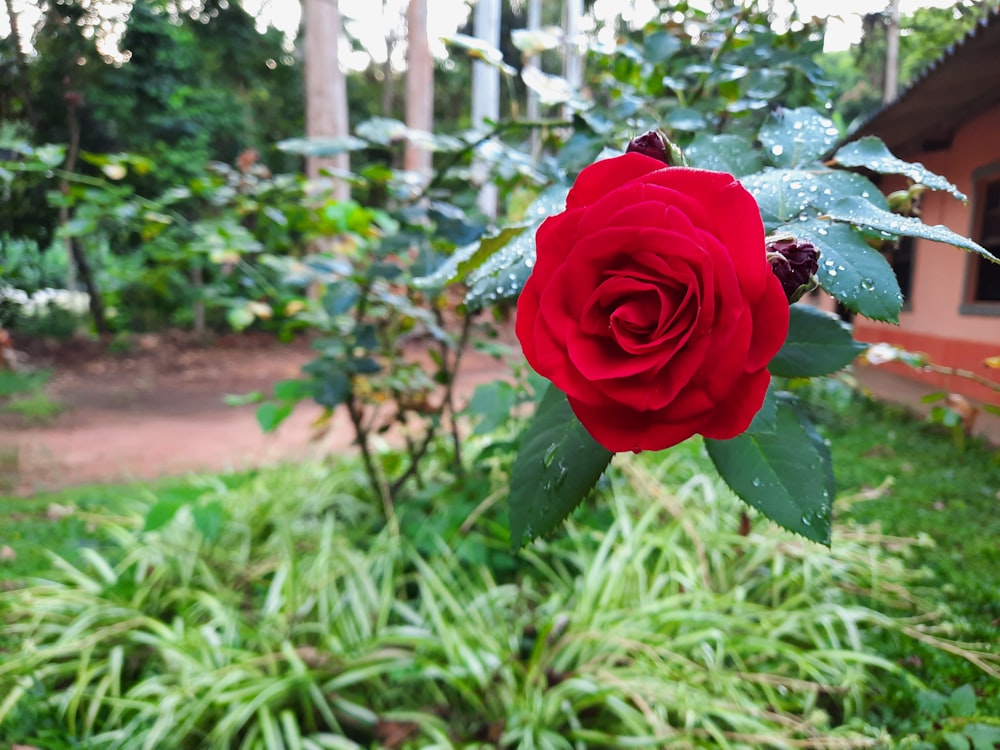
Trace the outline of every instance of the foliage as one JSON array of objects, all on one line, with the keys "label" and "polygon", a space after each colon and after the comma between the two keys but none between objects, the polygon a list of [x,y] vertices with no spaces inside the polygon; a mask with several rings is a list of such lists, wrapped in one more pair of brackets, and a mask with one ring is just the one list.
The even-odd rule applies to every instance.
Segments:
[{"label": "foliage", "polygon": [[[456,551],[466,534],[501,552],[509,541],[493,510],[470,515],[449,545],[441,536],[448,522],[426,507],[424,547],[417,548],[391,523],[386,526],[372,496],[359,491],[357,464],[286,468],[246,477],[234,486],[202,479],[197,492],[142,494],[117,505],[113,516],[89,515],[102,548],[83,547],[71,562],[53,556],[51,571],[0,599],[7,632],[16,639],[0,668],[7,698],[0,707],[0,737],[37,742],[33,726],[85,741],[89,747],[280,747],[481,747],[598,747],[669,741],[699,747],[743,747],[804,742],[873,748],[879,733],[859,720],[882,676],[900,670],[865,647],[876,631],[902,632],[908,622],[890,617],[891,608],[915,605],[905,591],[915,581],[898,552],[908,545],[858,528],[840,529],[833,553],[790,540],[770,525],[741,531],[737,505],[701,469],[696,443],[661,458],[634,462],[613,473],[606,503],[579,516],[560,539],[535,543],[507,572],[471,562]],[[880,602],[881,611],[858,602],[858,591]]]},{"label": "foliage", "polygon": [[[632,133],[661,127],[689,166],[733,172],[758,201],[766,230],[774,237],[792,237],[809,243],[820,251],[819,285],[847,308],[875,320],[896,322],[903,302],[895,275],[879,250],[885,242],[900,236],[924,237],[992,256],[977,244],[943,227],[928,227],[918,219],[895,215],[877,187],[855,169],[900,174],[962,197],[948,181],[896,158],[877,139],[839,146],[843,133],[817,108],[827,85],[813,60],[817,47],[811,32],[776,34],[767,17],[750,8],[735,6],[709,13],[690,12],[682,21],[666,12],[638,33],[591,49],[590,98],[550,77],[536,87],[544,101],[562,103],[574,111],[573,130],[552,162],[541,161],[542,174],[555,172],[563,185],[608,148],[620,151]],[[709,442],[709,452],[722,476],[743,499],[789,529],[818,542],[829,543],[834,485],[829,451],[790,392],[777,389],[771,395],[772,416],[756,420],[744,435],[726,443]],[[545,472],[552,466],[568,476],[586,476],[601,462],[592,450],[582,450],[571,428],[552,440],[565,416],[557,399],[543,401],[524,438],[524,458],[515,467],[512,484],[525,492],[512,501],[512,528],[544,535],[585,496],[592,482],[559,482]],[[445,277],[457,276],[467,281],[466,305],[479,307],[516,298],[535,261],[533,243],[513,240],[492,253],[461,254],[445,265]],[[798,316],[793,334],[772,365],[772,372],[790,378],[823,376],[842,368],[860,350],[838,325],[820,316]],[[555,212],[548,207],[538,211],[539,219]]]},{"label": "foliage", "polygon": [[[883,103],[887,44],[886,33],[889,13],[888,9],[864,16],[862,42],[846,51],[825,54],[816,60],[837,84],[837,91],[834,97],[836,111],[845,123],[854,123],[871,114]],[[901,14],[899,21],[900,35],[898,80],[901,89],[915,80],[948,49],[972,29],[984,10],[988,11],[990,4],[964,0],[943,7],[919,7],[911,14]]]},{"label": "foliage", "polygon": [[[995,448],[972,439],[962,449],[946,433],[899,410],[846,392],[846,398],[809,399],[810,408],[831,441],[839,485],[854,501],[844,504],[844,512],[864,523],[878,523],[885,533],[895,536],[918,536],[933,540],[933,545],[915,548],[912,565],[927,568],[934,577],[928,582],[935,601],[955,613],[956,637],[975,642],[994,643],[999,599],[994,571],[1000,563],[994,539],[1000,531],[993,509],[1000,480],[1000,462]],[[965,684],[972,684],[979,693],[983,715],[1000,715],[1000,683],[970,664],[949,660],[930,647],[888,639],[879,649],[888,657],[904,661],[933,689],[945,695]],[[880,722],[891,726],[916,712],[916,705],[910,692],[900,688],[900,703],[886,702]]]},{"label": "foliage", "polygon": [[46,422],[58,415],[62,410],[62,406],[49,398],[43,390],[52,373],[48,371],[18,372],[6,369],[0,369],[0,411],[19,415],[28,422]]}]

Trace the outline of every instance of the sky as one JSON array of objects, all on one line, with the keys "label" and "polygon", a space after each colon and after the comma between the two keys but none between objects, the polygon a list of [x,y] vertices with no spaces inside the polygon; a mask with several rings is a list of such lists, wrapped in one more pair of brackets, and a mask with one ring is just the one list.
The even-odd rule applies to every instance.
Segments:
[{"label": "sky", "polygon": [[[778,11],[782,3],[796,5],[803,16],[829,17],[825,47],[828,51],[841,50],[860,39],[862,14],[883,10],[888,0],[792,0],[777,0]],[[386,54],[385,29],[393,24],[389,19],[399,19],[409,0],[339,0],[342,14],[352,33],[368,48],[371,58],[383,62]],[[300,19],[300,0],[244,0],[244,5],[250,13],[260,13],[259,19],[292,35],[297,30]],[[463,0],[429,0],[432,10],[428,19],[431,39],[452,34],[467,18],[468,4]],[[653,0],[598,0],[594,8],[600,13],[612,13],[625,7],[635,23],[642,23],[656,12]],[[23,18],[22,24],[26,27],[35,22],[38,16],[36,0],[13,0],[15,11]],[[900,0],[900,13],[911,13],[917,8],[931,5],[945,7],[953,5],[955,0]],[[352,68],[363,67],[369,57],[363,52],[351,59],[351,50],[345,45],[342,49],[342,59]],[[9,23],[6,13],[0,13],[0,37],[9,35]],[[832,16],[829,8],[836,5],[837,13]],[[439,42],[437,52],[444,52]],[[381,12],[384,4],[387,12]]]}]

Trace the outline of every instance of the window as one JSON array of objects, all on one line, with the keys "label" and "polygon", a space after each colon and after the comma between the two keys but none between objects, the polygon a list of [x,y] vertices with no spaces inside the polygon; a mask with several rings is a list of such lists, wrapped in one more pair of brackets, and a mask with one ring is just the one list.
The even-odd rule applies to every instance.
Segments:
[{"label": "window", "polygon": [[[1000,258],[1000,172],[995,166],[990,171],[989,179],[975,180],[973,238],[994,255]],[[1000,313],[1000,265],[988,261],[976,254],[969,258],[967,281],[966,302],[962,312],[981,313]]]},{"label": "window", "polygon": [[903,310],[910,309],[912,302],[911,297],[914,267],[914,249],[915,241],[913,237],[905,236],[900,238],[896,244],[890,248],[886,254],[887,259],[895,274],[904,300]]}]

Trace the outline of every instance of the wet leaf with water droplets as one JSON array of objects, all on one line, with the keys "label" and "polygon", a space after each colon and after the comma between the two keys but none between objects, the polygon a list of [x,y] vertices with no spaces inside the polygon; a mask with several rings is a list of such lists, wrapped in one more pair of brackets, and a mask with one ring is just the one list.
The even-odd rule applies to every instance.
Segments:
[{"label": "wet leaf with water droplets", "polygon": [[528,225],[522,224],[504,227],[496,233],[482,238],[481,240],[459,248],[432,273],[414,280],[415,286],[422,289],[438,289],[463,278],[480,267],[491,256],[526,231]]},{"label": "wet leaf with water droplets", "polygon": [[755,173],[761,169],[762,161],[759,150],[753,149],[749,140],[741,136],[728,134],[714,135],[699,133],[684,150],[685,156],[689,166],[714,171],[727,172],[737,177]]},{"label": "wet leaf with water droplets", "polygon": [[926,239],[956,246],[976,253],[993,262],[1000,262],[984,248],[969,238],[965,237],[942,225],[927,225],[917,218],[900,216],[879,208],[865,200],[856,198],[844,198],[826,211],[830,219],[889,233],[896,236],[908,236]]},{"label": "wet leaf with water droplets", "polygon": [[791,309],[789,332],[786,342],[769,365],[770,373],[783,377],[815,377],[836,372],[852,362],[858,354],[865,349],[865,345],[854,340],[849,327],[838,318],[815,308],[795,304]]},{"label": "wet leaf with water droplets", "polygon": [[765,225],[769,230],[779,223],[796,220],[807,211],[823,212],[845,197],[854,196],[867,199],[881,207],[889,208],[879,189],[865,177],[840,170],[831,170],[823,168],[807,170],[770,168],[742,179],[742,183],[758,202]]},{"label": "wet leaf with water droplets", "polygon": [[739,497],[781,526],[810,540],[830,545],[833,489],[828,480],[832,473],[829,464],[829,452],[820,450],[810,436],[811,425],[803,424],[791,403],[778,400],[777,429],[772,433],[747,432],[731,440],[705,440],[708,452],[721,476]]},{"label": "wet leaf with water droplets", "polygon": [[858,232],[846,224],[838,224],[814,218],[808,221],[785,225],[777,228],[776,232],[807,240],[819,249],[821,257],[817,276],[821,287],[853,311],[875,320],[897,322],[902,305],[902,297],[895,273],[884,257],[869,246]]},{"label": "wet leaf with water droplets", "polygon": [[779,110],[760,128],[759,139],[767,152],[771,154],[773,163],[780,167],[793,167],[817,160],[833,147],[840,135],[838,130],[830,119],[807,107]]},{"label": "wet leaf with water droplets", "polygon": [[925,168],[923,164],[906,162],[894,156],[878,137],[868,136],[842,146],[833,157],[836,162],[847,168],[864,168],[881,174],[902,174],[917,183],[921,183],[932,189],[947,191],[963,202],[967,201],[967,197],[946,179]]},{"label": "wet leaf with water droplets", "polygon": [[610,462],[613,454],[595,441],[573,414],[565,395],[550,384],[522,438],[510,479],[509,519],[512,543],[516,549],[528,538],[547,533],[564,520],[589,493]]},{"label": "wet leaf with water droplets", "polygon": [[567,186],[555,186],[543,192],[527,211],[525,220],[531,222],[524,232],[491,256],[469,275],[467,282],[471,286],[464,300],[472,311],[503,301],[514,299],[519,295],[530,273],[535,261],[535,231],[544,219],[563,210],[568,190]]}]

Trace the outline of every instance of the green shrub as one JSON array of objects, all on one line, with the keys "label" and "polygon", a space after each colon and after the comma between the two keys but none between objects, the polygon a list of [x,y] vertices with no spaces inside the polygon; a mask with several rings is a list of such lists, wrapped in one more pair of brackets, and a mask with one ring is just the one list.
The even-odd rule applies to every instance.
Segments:
[{"label": "green shrub", "polygon": [[452,545],[427,532],[419,549],[364,495],[357,465],[313,466],[267,472],[234,489],[219,483],[197,496],[167,493],[136,500],[132,512],[97,524],[112,546],[104,553],[84,548],[80,566],[55,557],[46,578],[3,595],[1,608],[11,641],[0,668],[0,738],[25,741],[52,723],[94,748],[222,748],[499,747],[524,748],[876,746],[879,732],[860,720],[884,673],[902,671],[867,645],[877,631],[905,632],[911,622],[893,614],[919,606],[906,592],[915,579],[901,555],[910,544],[859,528],[840,528],[832,551],[791,537],[768,523],[742,529],[739,506],[702,472],[697,444],[653,463],[645,459],[614,472],[599,511],[581,511],[560,540],[538,541],[496,571],[456,553],[464,534],[481,534],[500,549],[508,542],[493,509],[452,533]]}]

